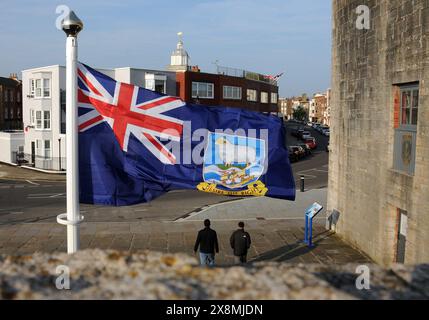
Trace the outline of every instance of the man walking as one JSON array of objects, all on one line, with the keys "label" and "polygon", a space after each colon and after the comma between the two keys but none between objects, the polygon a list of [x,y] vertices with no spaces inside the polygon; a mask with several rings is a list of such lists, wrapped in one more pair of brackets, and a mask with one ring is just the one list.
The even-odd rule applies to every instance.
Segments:
[{"label": "man walking", "polygon": [[245,225],[243,221],[238,224],[239,229],[234,232],[233,233],[230,238],[231,249],[232,248],[234,252],[234,264],[243,264],[247,262],[247,254],[251,244],[251,239],[249,233],[244,230]]},{"label": "man walking", "polygon": [[200,262],[202,266],[215,266],[215,253],[219,253],[218,239],[216,231],[212,230],[210,227],[211,223],[209,219],[204,221],[205,229],[199,231],[195,244],[194,249],[195,255],[197,252],[199,246],[200,250]]}]

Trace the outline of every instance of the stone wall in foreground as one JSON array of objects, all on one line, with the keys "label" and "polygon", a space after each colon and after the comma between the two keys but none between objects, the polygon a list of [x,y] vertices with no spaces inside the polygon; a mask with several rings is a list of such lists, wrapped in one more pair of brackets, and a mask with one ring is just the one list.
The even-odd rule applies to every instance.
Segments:
[{"label": "stone wall in foreground", "polygon": [[[412,267],[396,266],[389,269],[383,269],[375,265],[369,266],[371,271],[370,278],[371,290],[358,291],[355,285],[357,276],[355,265],[336,266],[316,265],[293,265],[281,263],[262,263],[241,267],[219,268],[208,269],[199,267],[195,258],[181,254],[172,255],[146,251],[132,255],[115,251],[85,250],[74,255],[60,254],[35,254],[31,256],[0,256],[0,299],[205,299],[261,300],[266,299],[407,299],[429,299],[429,265]],[[58,272],[64,275],[64,266],[68,266],[70,273],[70,290],[57,290],[56,285]]]}]

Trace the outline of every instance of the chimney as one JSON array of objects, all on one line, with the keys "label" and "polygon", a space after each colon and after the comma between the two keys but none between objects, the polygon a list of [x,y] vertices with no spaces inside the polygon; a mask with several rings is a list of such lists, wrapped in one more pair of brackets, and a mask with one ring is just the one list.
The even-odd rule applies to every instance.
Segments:
[{"label": "chimney", "polygon": [[9,78],[14,80],[18,81],[18,78],[16,73],[11,73]]}]

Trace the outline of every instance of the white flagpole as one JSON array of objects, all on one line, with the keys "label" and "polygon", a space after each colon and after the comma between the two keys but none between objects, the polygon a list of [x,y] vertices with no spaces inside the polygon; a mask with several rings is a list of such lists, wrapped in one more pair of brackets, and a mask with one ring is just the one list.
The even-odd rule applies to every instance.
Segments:
[{"label": "white flagpole", "polygon": [[78,163],[79,159],[78,148],[78,128],[77,85],[77,62],[78,50],[77,35],[83,29],[83,24],[72,10],[62,23],[62,29],[67,34],[66,49],[66,148],[67,170],[67,181],[66,185],[67,197],[67,213],[59,215],[57,218],[58,223],[62,224],[67,226],[67,250],[69,254],[76,253],[79,249],[79,224],[84,218],[80,216],[79,201],[79,168]]}]

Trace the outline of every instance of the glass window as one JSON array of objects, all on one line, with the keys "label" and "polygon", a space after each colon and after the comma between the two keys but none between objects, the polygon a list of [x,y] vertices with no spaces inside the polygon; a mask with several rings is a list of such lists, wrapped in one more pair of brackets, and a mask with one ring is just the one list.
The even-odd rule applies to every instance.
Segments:
[{"label": "glass window", "polygon": [[17,102],[20,103],[21,101],[21,92],[17,92]]},{"label": "glass window", "polygon": [[42,95],[42,80],[40,79],[36,79],[35,84],[35,96],[37,97],[41,97]]},{"label": "glass window", "polygon": [[12,93],[15,93],[11,90],[8,90],[9,94],[9,98],[10,102],[14,102],[14,94]]},{"label": "glass window", "polygon": [[46,129],[51,129],[50,118],[50,111],[45,111],[43,112],[44,116],[43,123],[44,121],[43,128]]},{"label": "glass window", "polygon": [[268,103],[268,94],[267,92],[263,92],[262,90],[261,95],[261,103]]},{"label": "glass window", "polygon": [[250,101],[257,102],[257,91],[253,89],[247,89],[247,100]]},{"label": "glass window", "polygon": [[10,109],[10,119],[14,119],[14,109],[12,106]]},{"label": "glass window", "polygon": [[35,111],[32,109],[30,109],[30,124],[33,125],[35,124]]},{"label": "glass window", "polygon": [[36,154],[39,156],[43,156],[42,151],[43,147],[42,149],[42,140],[36,140]]},{"label": "glass window", "polygon": [[20,119],[21,119],[21,108],[18,107],[17,112],[17,118]]},{"label": "glass window", "polygon": [[50,97],[50,79],[43,79],[43,97]]},{"label": "glass window", "polygon": [[8,102],[8,90],[5,90],[4,93],[4,101],[7,102]]},{"label": "glass window", "polygon": [[162,80],[155,80],[155,86],[154,91],[155,91],[161,94],[166,94],[166,89],[165,91],[166,85],[166,81]]},{"label": "glass window", "polygon": [[30,95],[34,97],[35,93],[35,81],[34,79],[30,79]]},{"label": "glass window", "polygon": [[223,98],[226,99],[241,100],[241,87],[227,86],[223,86]]},{"label": "glass window", "polygon": [[278,101],[278,97],[277,93],[271,93],[271,103],[272,103],[276,104]]},{"label": "glass window", "polygon": [[192,82],[192,98],[214,99],[214,87],[213,83],[196,82]]},{"label": "glass window", "polygon": [[45,140],[44,143],[44,157],[48,159],[52,158],[51,157],[51,141],[49,140]]},{"label": "glass window", "polygon": [[6,119],[6,121],[9,117],[9,111],[7,107],[5,107],[4,112],[4,119]]},{"label": "glass window", "polygon": [[36,128],[38,129],[42,129],[42,112],[40,111],[36,111]]},{"label": "glass window", "polygon": [[415,88],[406,88],[401,90],[401,125],[417,125],[418,117],[419,94],[419,90]]}]

